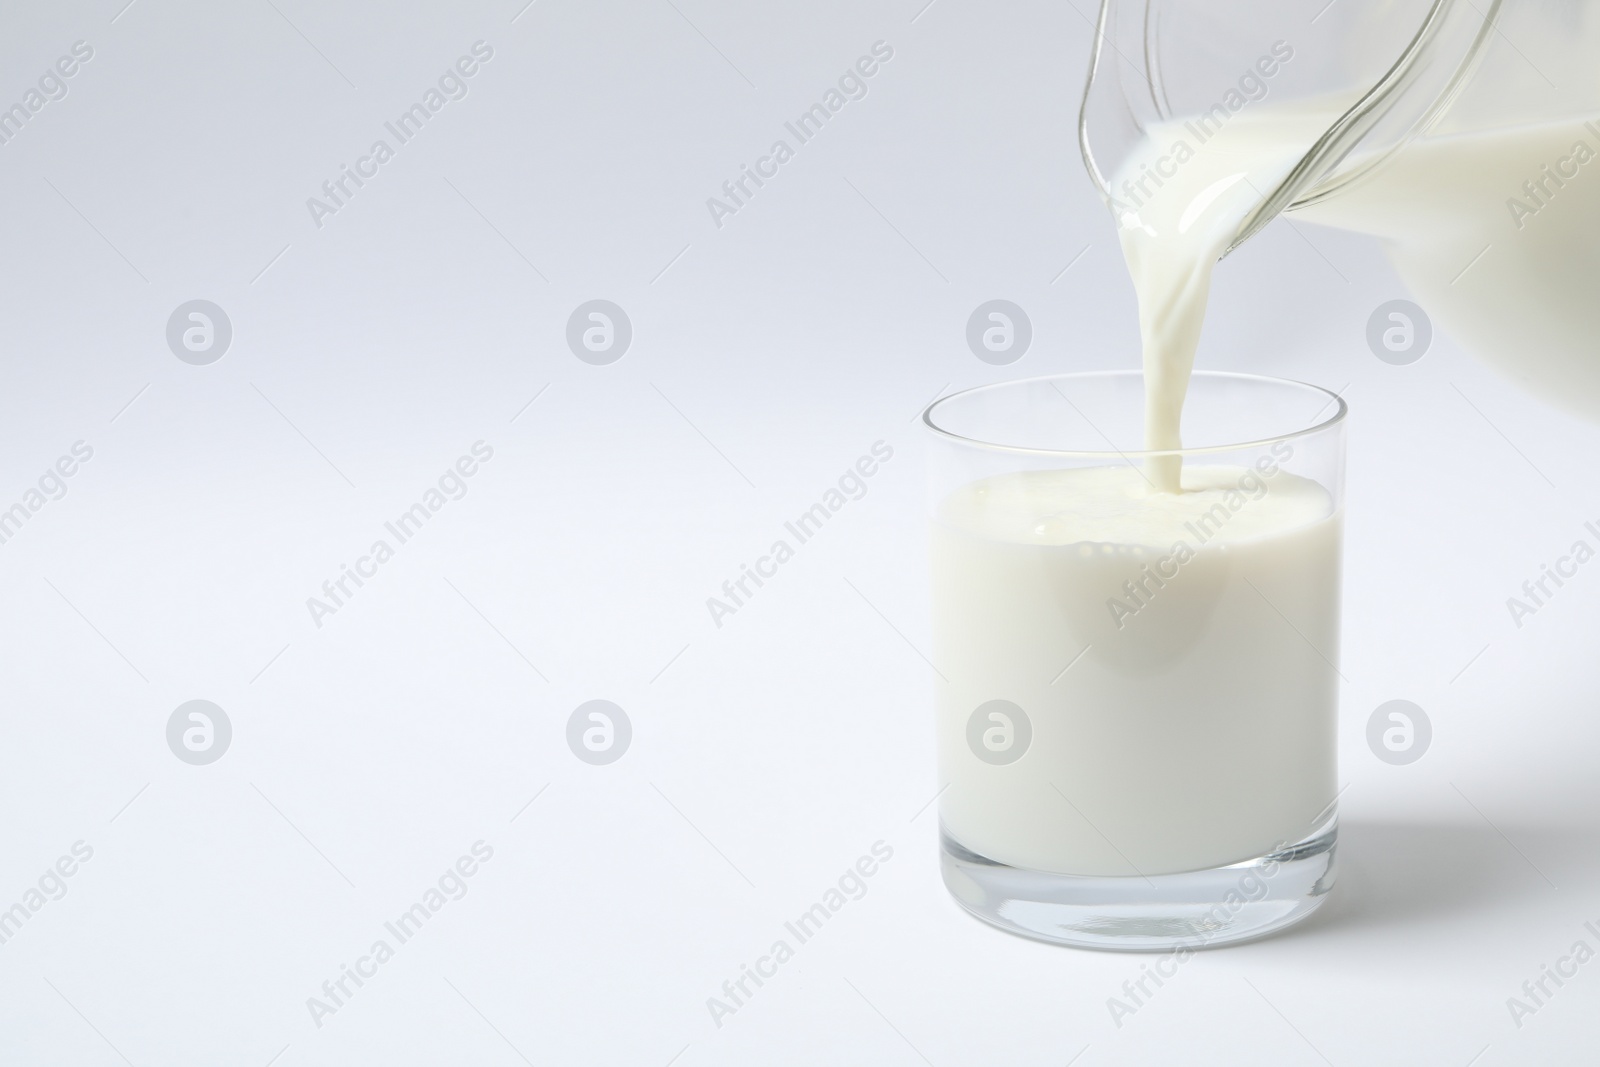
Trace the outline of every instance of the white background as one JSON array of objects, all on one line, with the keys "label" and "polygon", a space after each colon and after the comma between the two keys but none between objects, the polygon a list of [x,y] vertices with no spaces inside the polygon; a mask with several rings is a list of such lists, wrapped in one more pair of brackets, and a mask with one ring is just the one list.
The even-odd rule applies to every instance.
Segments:
[{"label": "white background", "polygon": [[[79,840],[94,854],[0,949],[0,1063],[33,1065],[634,1064],[1545,1064],[1591,1062],[1600,963],[1590,964],[1518,1028],[1506,1003],[1600,919],[1596,775],[1600,565],[1587,569],[1519,630],[1504,602],[1600,518],[1595,428],[1538,405],[1441,336],[1420,364],[1380,364],[1363,340],[1372,309],[1405,293],[1373,241],[1279,221],[1222,267],[1200,365],[1294,376],[1346,391],[1351,407],[1340,887],[1315,919],[1276,940],[1199,955],[1119,1028],[1106,1007],[1149,958],[1081,952],[1011,938],[966,917],[937,878],[920,437],[912,418],[935,394],[996,379],[1136,362],[1135,311],[1109,220],[1082,171],[1073,128],[1090,41],[1089,2],[593,0],[409,2],[73,0],[0,12],[0,103],[9,106],[80,39],[95,55],[0,153],[4,385],[0,398],[0,508],[14,503],[79,439],[95,455],[0,551],[4,622],[0,909],[15,903]],[[704,604],[879,439],[895,457],[745,608],[716,628]],[[468,88],[319,229],[305,204],[479,39],[495,50]],[[715,226],[705,202],[881,39],[894,58],[741,212]],[[894,859],[734,1016],[715,1025],[705,1004],[880,839]],[[494,458],[336,614],[315,625],[305,604],[480,439]],[[321,1027],[306,1005],[480,839],[494,858]],[[1036,333],[1021,362],[991,368],[966,349],[966,317],[992,297],[1022,304]],[[1365,747],[1366,717],[1396,697],[1425,707],[1436,736],[1421,762],[1389,767]],[[635,338],[619,363],[591,367],[566,348],[567,316],[596,297],[625,307]],[[167,316],[196,297],[224,307],[235,337],[220,362],[191,367],[166,347]],[[564,740],[572,709],[601,697],[627,710],[634,741],[612,766],[582,764]],[[166,747],[167,717],[197,697],[225,708],[235,736],[219,762],[191,767]]]}]

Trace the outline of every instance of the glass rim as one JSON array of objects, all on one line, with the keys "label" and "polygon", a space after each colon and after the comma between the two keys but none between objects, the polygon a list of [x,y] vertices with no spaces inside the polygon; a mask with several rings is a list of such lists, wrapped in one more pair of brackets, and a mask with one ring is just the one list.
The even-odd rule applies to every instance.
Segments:
[{"label": "glass rim", "polygon": [[948,402],[985,392],[1035,384],[1077,380],[1144,377],[1138,368],[1069,372],[1008,380],[967,388],[934,400],[922,411],[921,422],[930,433],[949,442],[989,451],[1019,455],[1088,458],[1142,459],[1169,456],[1187,457],[1230,452],[1298,439],[1328,430],[1342,423],[1348,413],[1348,406],[1340,394],[1321,386],[1297,380],[1243,372],[1195,370],[1190,379],[1229,380],[1279,386],[1291,386],[1324,396],[1336,408],[1331,416],[1301,429],[1254,440],[1217,445],[1156,450],[1118,450],[1114,446],[1103,449],[1053,449],[1010,445],[963,436],[935,423],[935,410]]}]

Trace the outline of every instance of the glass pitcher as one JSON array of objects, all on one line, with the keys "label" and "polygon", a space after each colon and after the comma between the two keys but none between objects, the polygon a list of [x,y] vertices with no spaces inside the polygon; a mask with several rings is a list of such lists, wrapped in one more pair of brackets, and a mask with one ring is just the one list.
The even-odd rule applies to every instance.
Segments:
[{"label": "glass pitcher", "polygon": [[1283,211],[1310,221],[1377,235],[1420,306],[1463,345],[1553,403],[1600,421],[1600,97],[1600,1],[1572,0],[1103,0],[1080,121],[1080,141],[1089,174],[1116,213],[1120,202],[1112,184],[1150,131],[1176,122],[1199,138],[1244,110],[1324,107],[1331,120],[1293,149],[1300,160],[1280,183],[1264,190],[1227,250],[1231,252]]}]

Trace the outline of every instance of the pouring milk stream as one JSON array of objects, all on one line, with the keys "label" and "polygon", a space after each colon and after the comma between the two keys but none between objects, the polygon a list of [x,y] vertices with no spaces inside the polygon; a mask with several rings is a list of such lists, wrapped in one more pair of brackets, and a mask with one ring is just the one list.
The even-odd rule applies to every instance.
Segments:
[{"label": "pouring milk stream", "polygon": [[[1600,53],[1600,5],[1564,0],[1500,0],[1480,7],[1451,0],[1433,0],[1421,30],[1374,84],[1339,76],[1344,67],[1303,57],[1286,38],[1274,41],[1234,85],[1203,77],[1218,102],[1197,88],[1173,105],[1181,73],[1163,69],[1158,25],[1195,14],[1162,0],[1105,0],[1100,48],[1085,105],[1085,157],[1117,220],[1124,255],[1138,295],[1147,401],[1146,448],[1155,451],[1181,448],[1180,420],[1216,263],[1282,209],[1308,221],[1377,236],[1423,309],[1466,346],[1548,402],[1600,420],[1600,302],[1592,297],[1600,268]],[[1091,145],[1089,105],[1099,85],[1116,106],[1106,123],[1127,125],[1114,171],[1101,176]],[[1392,1],[1346,5],[1358,27],[1410,25]],[[1179,457],[1158,455],[1146,465],[1156,491],[1179,492]],[[1258,14],[1246,3],[1195,24],[1246,33]],[[1120,27],[1137,39],[1150,70],[1128,80],[1130,40],[1108,40]],[[1327,52],[1328,26],[1307,26],[1297,32]],[[1196,42],[1188,40],[1166,62],[1179,67]]]},{"label": "pouring milk stream", "polygon": [[[1593,296],[1600,274],[1600,117],[1433,139],[1409,146],[1360,189],[1297,213],[1307,219],[1386,238],[1398,267],[1426,308],[1439,309],[1449,321],[1467,324],[1480,343],[1515,360],[1529,385],[1552,400],[1600,404],[1600,325]],[[1138,294],[1147,392],[1146,448],[1152,450],[1179,449],[1183,398],[1199,341],[1213,270],[1251,215],[1344,109],[1338,103],[1300,102],[1241,113],[1199,143],[1195,119],[1154,127],[1112,182],[1122,194],[1119,238]],[[1178,456],[1153,458],[1147,473],[1158,491],[1178,492]]]}]

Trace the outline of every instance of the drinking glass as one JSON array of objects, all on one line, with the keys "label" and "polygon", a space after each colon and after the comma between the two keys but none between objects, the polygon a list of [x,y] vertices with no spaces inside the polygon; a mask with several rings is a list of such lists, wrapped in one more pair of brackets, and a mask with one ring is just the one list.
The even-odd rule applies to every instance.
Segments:
[{"label": "drinking glass", "polygon": [[[1333,885],[1345,403],[1317,386],[1244,374],[1196,372],[1184,407],[1184,449],[1159,453],[1142,452],[1144,398],[1141,374],[1120,371],[1068,374],[979,387],[935,401],[922,418],[932,438],[929,493],[943,879],[958,903],[988,923],[1031,937],[1086,947],[1178,951],[1259,937],[1301,920],[1319,905]],[[1181,461],[1184,493],[1157,493],[1143,475],[1147,464]]]}]

